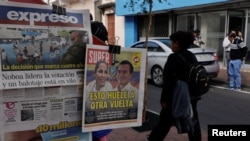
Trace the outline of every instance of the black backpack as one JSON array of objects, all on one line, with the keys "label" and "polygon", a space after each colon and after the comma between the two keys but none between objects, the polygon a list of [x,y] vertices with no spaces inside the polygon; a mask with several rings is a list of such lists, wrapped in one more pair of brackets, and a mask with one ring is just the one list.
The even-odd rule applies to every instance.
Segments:
[{"label": "black backpack", "polygon": [[99,38],[100,39],[105,42],[106,41],[108,40],[108,33],[106,28],[103,24],[102,22],[96,21],[92,21],[91,24],[91,30],[92,34]]},{"label": "black backpack", "polygon": [[[189,91],[191,96],[198,97],[202,95],[207,93],[209,90],[209,79],[208,74],[206,70],[203,65],[196,61],[196,63],[192,64],[188,64],[189,66],[189,75],[188,79]],[[184,57],[180,54],[179,55],[186,64],[187,62]]]}]

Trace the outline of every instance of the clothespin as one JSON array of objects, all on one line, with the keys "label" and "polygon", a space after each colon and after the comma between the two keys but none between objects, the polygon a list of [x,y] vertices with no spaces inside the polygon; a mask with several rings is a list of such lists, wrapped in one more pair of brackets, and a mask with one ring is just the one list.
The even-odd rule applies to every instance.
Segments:
[{"label": "clothespin", "polygon": [[121,46],[115,45],[108,45],[109,47],[109,53],[120,54],[120,52]]},{"label": "clothespin", "polygon": [[121,46],[115,45],[108,45],[109,47],[109,53],[113,54],[112,55],[112,65],[115,65],[116,62],[117,64],[116,57],[115,55],[117,54],[121,54],[120,53]]}]

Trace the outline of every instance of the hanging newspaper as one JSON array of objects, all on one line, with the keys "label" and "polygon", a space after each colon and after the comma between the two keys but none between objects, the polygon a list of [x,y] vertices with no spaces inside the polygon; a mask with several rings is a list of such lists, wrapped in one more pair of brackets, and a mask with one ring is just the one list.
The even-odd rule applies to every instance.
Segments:
[{"label": "hanging newspaper", "polygon": [[0,49],[1,55],[0,68],[1,80],[0,89],[11,89],[18,88],[37,87],[52,86],[73,85],[82,84],[84,72],[84,48],[87,43],[92,43],[92,35],[91,35],[89,10],[67,10],[66,15],[59,15],[52,12],[52,7],[48,6],[27,4],[12,2],[0,2],[1,15],[0,16]]},{"label": "hanging newspaper", "polygon": [[[33,4],[10,2],[0,2],[0,51],[1,55],[0,68],[1,83],[0,88],[0,141],[12,141],[16,140],[21,141],[53,141],[71,141],[75,140],[82,141],[92,141],[92,137],[90,132],[82,133],[82,106],[84,66],[84,51],[80,52],[83,48],[82,44],[91,43],[92,37],[90,31],[89,10],[83,10],[79,11],[71,10],[67,10],[66,16],[51,13],[53,7]],[[69,39],[74,36],[79,36],[82,41],[80,45],[76,45],[76,50],[83,59],[78,59],[82,62],[77,62],[69,59],[77,56],[73,56],[65,55],[65,53],[71,50],[73,42]]]},{"label": "hanging newspaper", "polygon": [[85,66],[85,74],[83,106],[83,124],[82,128],[83,132],[124,127],[140,126],[142,121],[142,114],[144,94],[144,88],[146,56],[146,50],[144,49],[121,48],[120,54],[109,53],[109,46],[88,45],[87,50]]}]

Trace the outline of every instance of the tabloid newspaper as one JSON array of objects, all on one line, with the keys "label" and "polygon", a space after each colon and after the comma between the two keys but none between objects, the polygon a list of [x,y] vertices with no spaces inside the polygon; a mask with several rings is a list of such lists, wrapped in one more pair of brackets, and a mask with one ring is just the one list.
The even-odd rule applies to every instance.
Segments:
[{"label": "tabloid newspaper", "polygon": [[142,116],[144,93],[144,87],[146,59],[146,49],[125,48],[121,48],[120,53],[113,53],[110,51],[109,46],[98,46],[88,45],[87,48],[85,63],[85,74],[83,106],[83,131],[94,131],[102,129],[108,129],[125,127],[140,126],[142,122]]}]

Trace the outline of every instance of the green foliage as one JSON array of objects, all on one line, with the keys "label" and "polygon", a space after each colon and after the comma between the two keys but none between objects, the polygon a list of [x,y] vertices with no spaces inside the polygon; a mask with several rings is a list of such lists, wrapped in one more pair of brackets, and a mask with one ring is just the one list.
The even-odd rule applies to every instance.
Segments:
[{"label": "green foliage", "polygon": [[[148,13],[153,12],[149,10],[152,9],[153,5],[153,2],[157,0],[140,0],[142,1],[138,0],[129,0],[124,6],[124,8],[128,8],[132,10],[133,11],[135,11],[135,9],[142,9],[140,10],[142,13],[146,13],[144,14]],[[167,2],[169,1],[168,0],[158,0],[159,3],[161,3],[165,1],[169,6],[171,4]]]}]

